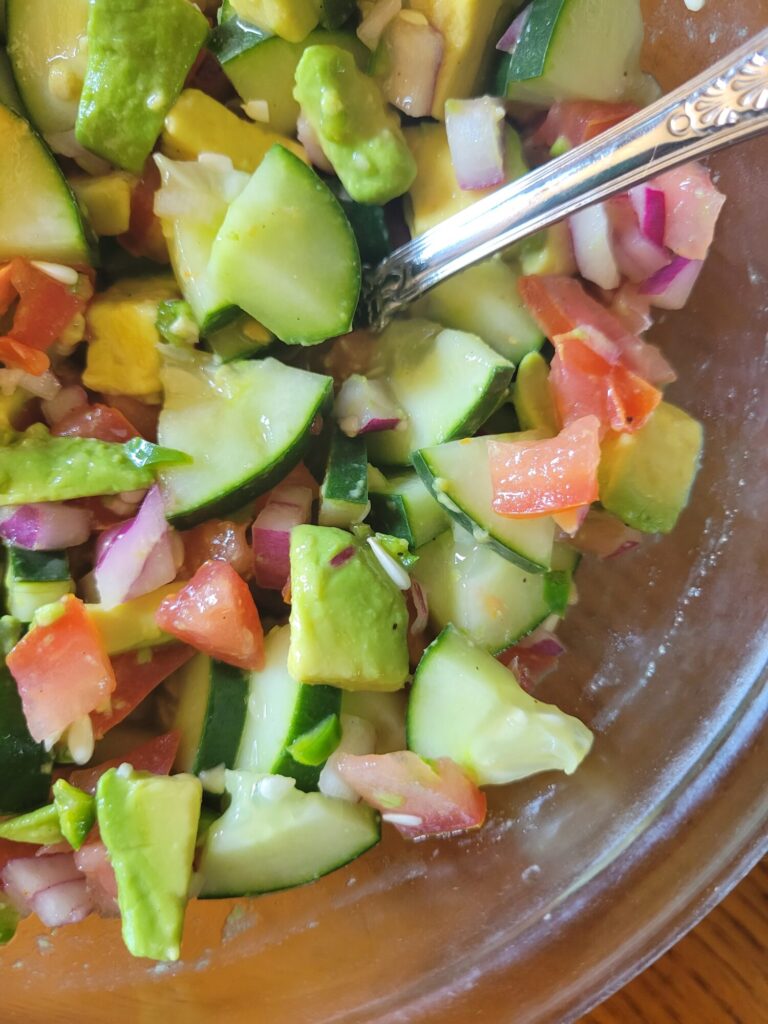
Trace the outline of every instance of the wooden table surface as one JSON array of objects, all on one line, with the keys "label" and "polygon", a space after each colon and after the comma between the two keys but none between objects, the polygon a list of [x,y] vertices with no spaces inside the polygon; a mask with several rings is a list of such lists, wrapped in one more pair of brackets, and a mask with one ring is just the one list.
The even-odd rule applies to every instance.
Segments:
[{"label": "wooden table surface", "polygon": [[759,866],[693,931],[651,967],[613,997],[582,1020],[581,1024],[768,1024],[768,861]]}]

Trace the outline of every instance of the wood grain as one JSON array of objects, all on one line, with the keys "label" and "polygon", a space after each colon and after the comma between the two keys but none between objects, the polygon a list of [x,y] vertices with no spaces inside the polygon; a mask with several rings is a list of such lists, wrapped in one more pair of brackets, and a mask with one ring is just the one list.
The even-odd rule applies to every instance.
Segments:
[{"label": "wood grain", "polygon": [[582,1020],[579,1024],[768,1024],[768,861],[760,865],[695,929],[645,972]]}]

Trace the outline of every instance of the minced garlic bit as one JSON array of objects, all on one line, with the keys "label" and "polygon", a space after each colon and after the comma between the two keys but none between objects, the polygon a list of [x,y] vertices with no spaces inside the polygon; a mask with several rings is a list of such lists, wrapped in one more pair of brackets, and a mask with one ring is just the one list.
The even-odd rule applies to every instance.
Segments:
[{"label": "minced garlic bit", "polygon": [[410,577],[400,564],[389,554],[375,537],[368,537],[367,541],[377,560],[394,584],[401,590],[405,591],[411,588],[411,582]]},{"label": "minced garlic bit", "polygon": [[93,755],[95,742],[92,723],[90,715],[84,715],[73,722],[69,727],[66,734],[66,740],[69,752],[76,765],[85,765]]},{"label": "minced garlic bit", "polygon": [[78,271],[71,267],[61,264],[42,261],[30,261],[31,265],[35,267],[43,273],[60,283],[65,285],[72,286],[77,285],[79,278]]},{"label": "minced garlic bit", "polygon": [[260,99],[253,99],[241,104],[242,108],[245,113],[251,120],[263,123],[269,123],[269,106],[268,101]]}]

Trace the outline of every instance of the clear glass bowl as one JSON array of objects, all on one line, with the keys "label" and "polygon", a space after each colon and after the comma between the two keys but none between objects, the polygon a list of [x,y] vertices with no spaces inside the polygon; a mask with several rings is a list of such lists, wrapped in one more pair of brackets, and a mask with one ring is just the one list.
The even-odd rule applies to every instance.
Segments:
[{"label": "clear glass bowl", "polygon": [[[768,330],[768,144],[760,140],[716,159],[720,185],[729,197],[712,255],[688,310],[664,318],[655,333],[681,374],[671,396],[706,422],[706,459],[692,501],[675,533],[613,563],[584,565],[579,578],[580,601],[563,632],[571,651],[543,694],[591,723],[598,734],[594,752],[575,777],[541,776],[490,794],[491,822],[477,837],[409,846],[391,834],[375,852],[315,885],[249,902],[199,903],[190,907],[183,963],[171,966],[132,961],[122,949],[117,923],[92,920],[49,936],[28,922],[19,940],[1,953],[3,1021],[151,1022],[166,1018],[196,1024],[268,1021],[272,1024],[464,1023],[472,1018],[519,1024],[572,1020],[625,982],[669,946],[739,880],[765,848],[768,799],[766,788],[768,553],[762,518],[768,505],[768,434],[765,343]],[[648,2],[648,66],[669,88],[768,24],[768,0],[711,1],[700,14],[688,13],[682,0]]]}]

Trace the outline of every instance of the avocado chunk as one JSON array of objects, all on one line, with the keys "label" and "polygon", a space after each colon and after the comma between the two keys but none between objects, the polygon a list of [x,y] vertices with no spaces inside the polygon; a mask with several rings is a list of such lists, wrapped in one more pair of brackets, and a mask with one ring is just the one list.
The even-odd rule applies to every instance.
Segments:
[{"label": "avocado chunk", "polygon": [[292,605],[290,618],[291,639],[288,657],[288,670],[301,683],[327,683],[349,690],[392,691],[402,688],[408,675],[407,633],[408,615],[403,595],[381,567],[369,546],[357,543],[348,532],[332,527],[300,526],[292,530],[290,548]]},{"label": "avocado chunk", "polygon": [[180,582],[173,582],[137,598],[132,599],[107,609],[97,603],[85,605],[86,612],[99,633],[105,650],[110,656],[141,648],[147,648],[170,642],[174,639],[171,635],[164,633],[156,623],[156,612],[164,599],[177,593],[181,586]]},{"label": "avocado chunk", "polygon": [[294,43],[300,42],[320,23],[321,7],[319,0],[231,0],[231,6],[235,13],[259,28]]},{"label": "avocado chunk", "polygon": [[351,198],[357,202],[381,205],[407,192],[416,175],[416,164],[400,129],[398,117],[389,109],[377,84],[358,69],[352,55],[337,46],[310,46],[303,54],[296,71],[295,97],[316,134],[323,150]]},{"label": "avocado chunk", "polygon": [[605,509],[617,516],[628,526],[647,533],[668,533],[673,529],[680,514],[687,504],[690,492],[698,470],[703,446],[703,429],[701,424],[676,406],[662,402],[644,427],[635,433],[612,434],[603,442],[599,473],[600,500]]},{"label": "avocado chunk", "polygon": [[163,777],[121,766],[110,770],[99,780],[96,796],[98,825],[115,872],[124,941],[132,955],[167,961],[179,959],[182,928],[190,881],[202,798],[202,787],[199,780],[189,775]]},{"label": "avocado chunk", "polygon": [[81,145],[121,168],[139,174],[161,131],[164,119],[181,91],[186,77],[208,35],[208,22],[197,6],[185,0],[133,0],[129,5],[122,0],[91,0],[87,37],[88,64],[76,122],[76,136]]},{"label": "avocado chunk", "polygon": [[153,482],[153,472],[149,466],[137,466],[125,452],[124,446],[89,438],[69,437],[53,437],[42,425],[35,425],[0,447],[0,504],[7,505],[64,500],[148,488]]}]

